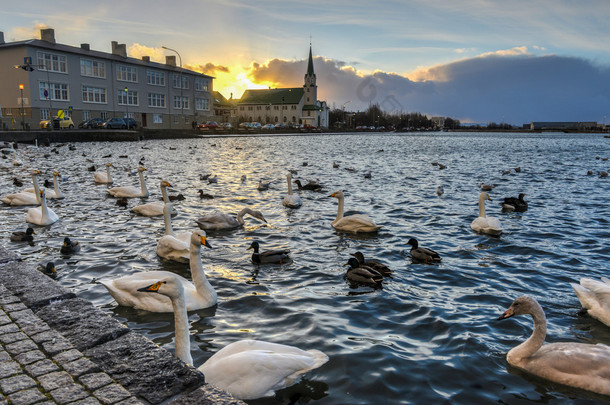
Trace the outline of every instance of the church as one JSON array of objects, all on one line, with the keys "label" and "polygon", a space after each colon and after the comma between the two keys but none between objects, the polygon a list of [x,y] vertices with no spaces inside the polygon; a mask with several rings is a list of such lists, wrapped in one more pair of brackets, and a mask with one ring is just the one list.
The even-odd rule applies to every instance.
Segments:
[{"label": "church", "polygon": [[264,125],[269,123],[274,124],[294,125],[299,124],[305,127],[327,128],[329,119],[329,109],[325,101],[317,100],[317,85],[313,62],[312,51],[310,43],[309,57],[303,86],[294,88],[254,89],[246,90],[237,102],[237,112],[240,122],[258,122]]}]

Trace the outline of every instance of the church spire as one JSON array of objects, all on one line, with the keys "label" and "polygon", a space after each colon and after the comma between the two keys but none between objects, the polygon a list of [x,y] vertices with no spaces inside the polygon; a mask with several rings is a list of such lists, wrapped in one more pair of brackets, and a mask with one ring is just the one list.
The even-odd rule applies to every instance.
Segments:
[{"label": "church spire", "polygon": [[310,42],[310,47],[308,64],[307,71],[307,75],[313,76],[314,74],[313,62],[312,53],[311,43]]}]

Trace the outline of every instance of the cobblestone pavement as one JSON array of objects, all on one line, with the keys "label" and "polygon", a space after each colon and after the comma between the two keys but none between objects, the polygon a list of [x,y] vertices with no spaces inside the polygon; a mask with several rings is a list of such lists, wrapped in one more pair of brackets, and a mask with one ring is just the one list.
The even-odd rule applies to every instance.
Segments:
[{"label": "cobblestone pavement", "polygon": [[52,329],[21,302],[22,301],[0,283],[0,393],[0,404],[26,405],[33,404],[61,404],[86,405],[105,404],[129,405],[142,404],[134,396],[88,359],[58,332]]}]

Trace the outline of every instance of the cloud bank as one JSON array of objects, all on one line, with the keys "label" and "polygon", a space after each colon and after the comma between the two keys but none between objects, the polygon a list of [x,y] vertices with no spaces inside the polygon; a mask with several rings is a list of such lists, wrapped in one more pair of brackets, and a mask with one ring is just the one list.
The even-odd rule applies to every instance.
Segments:
[{"label": "cloud bank", "polygon": [[[465,122],[506,122],[519,125],[533,121],[591,121],[602,122],[605,116],[610,117],[610,67],[597,65],[585,59],[553,55],[543,56],[532,56],[524,46],[496,52],[420,70],[409,75],[377,71],[370,74],[364,74],[343,62],[316,56],[314,63],[318,86],[318,98],[327,101],[331,107],[340,108],[346,103],[346,110],[363,110],[373,103],[378,103],[386,112],[419,112],[432,116],[449,116]],[[306,60],[289,61],[274,59],[264,64],[253,63],[249,68],[248,75],[253,82],[259,83],[263,82],[275,87],[293,87],[302,85],[306,66]]]}]

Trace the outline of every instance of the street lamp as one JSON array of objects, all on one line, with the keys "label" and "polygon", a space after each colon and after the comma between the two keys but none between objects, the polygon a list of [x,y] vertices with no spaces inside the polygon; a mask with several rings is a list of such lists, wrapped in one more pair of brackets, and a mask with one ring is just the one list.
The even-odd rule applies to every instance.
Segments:
[{"label": "street lamp", "polygon": [[24,86],[23,84],[19,84],[19,87],[21,95],[21,118],[22,118],[21,122],[22,130],[25,130],[24,113],[24,107],[23,92]]},{"label": "street lamp", "polygon": [[14,65],[14,69],[22,69],[28,72],[31,72],[35,70],[34,67],[39,69],[44,68],[46,72],[47,78],[47,87],[49,88],[44,90],[44,94],[49,102],[49,119],[50,125],[47,127],[51,130],[53,130],[52,100],[51,93],[49,70],[46,65],[46,59],[44,64],[39,64],[33,65],[30,63],[25,63],[21,65]]},{"label": "street lamp", "polygon": [[162,46],[162,49],[164,49],[175,52],[178,56],[179,57],[180,75],[180,98],[181,112],[182,118],[184,121],[184,112],[183,91],[182,92],[183,87],[182,66],[181,56],[177,50],[164,46]]},{"label": "street lamp", "polygon": [[126,129],[129,129],[129,125],[128,106],[128,88],[126,87],[124,88],[125,94],[126,113],[125,121],[126,123]]}]

